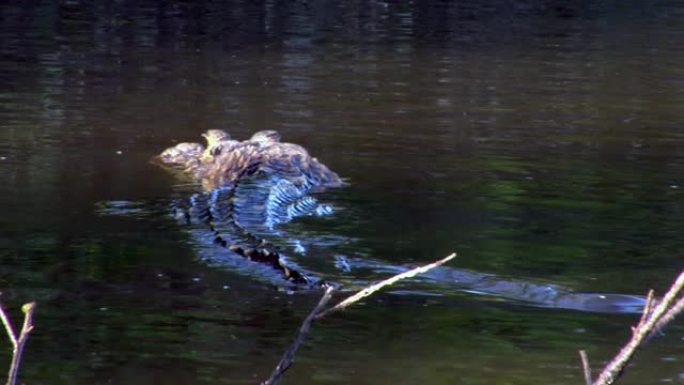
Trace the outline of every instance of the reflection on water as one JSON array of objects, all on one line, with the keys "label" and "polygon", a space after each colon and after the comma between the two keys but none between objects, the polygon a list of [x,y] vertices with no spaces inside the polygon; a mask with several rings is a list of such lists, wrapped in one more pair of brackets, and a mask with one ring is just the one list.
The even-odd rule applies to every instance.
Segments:
[{"label": "reflection on water", "polygon": [[[335,256],[401,266],[428,261],[458,250],[457,268],[507,279],[560,285],[576,291],[642,294],[649,288],[663,289],[681,267],[684,173],[684,71],[684,9],[677,4],[605,1],[571,4],[556,2],[426,2],[399,4],[380,2],[162,2],[89,4],[74,1],[61,3],[21,2],[0,7],[0,206],[0,255],[4,304],[38,300],[37,330],[28,345],[22,376],[27,383],[254,383],[266,376],[317,296],[315,292],[292,295],[234,271],[208,266],[200,262],[187,233],[167,216],[168,203],[187,194],[171,187],[179,182],[147,162],[153,154],[177,141],[191,140],[207,128],[225,128],[241,139],[260,129],[279,129],[285,140],[300,143],[350,182],[350,187],[320,197],[338,208],[334,216],[293,222],[281,229],[304,240],[330,236],[339,241],[290,258],[352,282],[378,279],[378,271],[334,268]],[[417,294],[441,292],[420,280],[395,289],[411,295],[382,295],[318,327],[285,381],[304,383],[463,383],[581,383],[575,350],[586,347],[593,362],[604,360],[628,334],[632,317],[535,308],[447,289],[441,297]],[[681,328],[675,328],[641,355],[624,382],[678,381]],[[129,216],[100,216],[98,202],[141,202]]]}]

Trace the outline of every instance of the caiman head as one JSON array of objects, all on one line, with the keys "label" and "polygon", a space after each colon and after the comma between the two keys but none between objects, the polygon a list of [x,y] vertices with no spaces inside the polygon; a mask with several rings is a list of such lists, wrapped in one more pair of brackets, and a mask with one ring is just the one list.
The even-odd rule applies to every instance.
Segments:
[{"label": "caiman head", "polygon": [[315,158],[311,157],[305,148],[297,144],[281,142],[281,135],[275,130],[265,130],[257,132],[248,140],[244,141],[233,140],[227,132],[217,129],[211,129],[202,134],[207,143],[206,148],[197,143],[181,143],[164,151],[158,158],[163,164],[182,169],[185,174],[202,183],[203,187],[208,190],[221,186],[231,185],[241,178],[259,170],[277,175],[288,180],[298,180],[305,177],[314,192],[331,187],[339,187],[345,185],[339,176]]}]

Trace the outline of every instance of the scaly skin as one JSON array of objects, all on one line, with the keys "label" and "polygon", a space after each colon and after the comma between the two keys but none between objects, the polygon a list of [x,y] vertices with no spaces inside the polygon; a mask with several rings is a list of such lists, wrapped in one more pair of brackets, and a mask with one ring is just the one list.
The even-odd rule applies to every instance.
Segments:
[{"label": "scaly skin", "polygon": [[[321,190],[327,187],[338,187],[344,185],[339,177],[316,159],[311,157],[306,149],[296,144],[280,142],[280,134],[272,130],[259,131],[248,140],[240,142],[232,139],[224,130],[210,130],[201,135],[206,139],[206,148],[198,143],[182,143],[166,150],[157,158],[164,164],[183,169],[185,174],[200,182],[207,193],[195,196],[194,201],[203,196],[206,201],[199,209],[197,217],[215,233],[215,243],[253,261],[269,265],[283,274],[284,278],[297,284],[310,283],[304,275],[286,266],[272,247],[265,246],[266,242],[252,235],[246,227],[240,226],[240,217],[245,209],[252,212],[243,218],[263,218],[267,227],[295,217],[316,212],[320,206],[315,199],[307,195],[311,191]],[[251,241],[252,247],[231,245],[215,229],[216,223],[230,223]],[[239,198],[234,195],[240,181],[255,180],[259,180],[256,190],[248,191]],[[220,207],[211,198],[219,191],[228,191],[221,201],[226,207],[226,215],[213,216],[212,210]],[[190,219],[189,214],[185,213],[183,217]]]},{"label": "scaly skin", "polygon": [[189,176],[198,181],[208,190],[232,185],[242,176],[250,174],[260,170],[267,173],[273,173],[288,179],[298,179],[305,178],[313,190],[317,191],[332,187],[340,187],[344,184],[337,174],[333,172],[316,158],[311,157],[306,149],[296,144],[280,142],[280,134],[272,130],[261,131],[254,134],[250,140],[240,142],[232,139],[224,130],[209,130],[203,134],[207,142],[206,148],[196,143],[182,143],[164,151],[159,157],[161,163],[183,168]]}]

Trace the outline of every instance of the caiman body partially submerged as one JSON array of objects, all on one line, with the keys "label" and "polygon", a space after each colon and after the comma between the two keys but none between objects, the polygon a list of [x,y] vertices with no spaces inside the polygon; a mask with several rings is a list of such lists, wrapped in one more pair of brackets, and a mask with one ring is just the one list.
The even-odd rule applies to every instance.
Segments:
[{"label": "caiman body partially submerged", "polygon": [[[185,221],[206,224],[212,235],[203,238],[213,242],[235,257],[240,256],[261,265],[271,266],[284,279],[295,285],[310,285],[324,282],[288,263],[270,242],[255,234],[255,229],[264,228],[271,231],[276,225],[304,215],[326,215],[332,212],[331,207],[320,203],[309,194],[344,185],[342,179],[300,145],[280,142],[280,135],[274,131],[259,131],[246,141],[234,140],[223,130],[210,130],[203,134],[207,142],[206,146],[198,143],[180,143],[165,150],[157,157],[157,161],[178,171],[202,187],[203,191],[193,194],[185,208],[179,212]],[[603,312],[639,312],[644,302],[644,297],[620,294],[580,293],[551,284],[537,284],[520,280],[506,279],[488,274],[442,266],[425,277],[440,283],[448,283],[467,291],[492,295],[505,299],[544,306]],[[398,272],[406,268],[366,259],[352,258],[345,261],[353,268],[369,269],[380,272]]]},{"label": "caiman body partially submerged", "polygon": [[320,191],[326,188],[341,187],[343,183],[340,177],[316,158],[310,156],[307,150],[296,144],[280,142],[280,135],[275,131],[270,130],[257,132],[249,140],[243,141],[234,140],[224,130],[210,130],[203,134],[207,141],[206,147],[198,143],[181,143],[162,152],[158,159],[164,164],[182,169],[186,174],[199,182],[207,190],[232,186],[242,178],[260,172],[267,175],[272,175],[299,184],[306,184],[312,191]]},{"label": "caiman body partially submerged", "polygon": [[[183,212],[189,221],[192,214],[206,223],[215,234],[216,243],[252,261],[270,265],[282,272],[286,279],[296,283],[310,283],[303,274],[286,266],[279,254],[268,242],[251,234],[248,228],[261,225],[272,228],[278,223],[286,222],[294,217],[312,214],[322,215],[331,212],[329,206],[320,204],[308,194],[343,185],[342,179],[300,145],[280,142],[280,135],[275,131],[269,130],[256,132],[250,139],[243,141],[234,140],[224,130],[209,130],[202,135],[206,140],[206,147],[198,143],[180,143],[163,151],[157,158],[160,163],[181,171],[187,177],[201,185],[205,192],[192,195],[190,209]],[[226,241],[226,235],[217,231],[217,224],[230,223],[235,231],[240,232],[249,244],[236,244]]]}]

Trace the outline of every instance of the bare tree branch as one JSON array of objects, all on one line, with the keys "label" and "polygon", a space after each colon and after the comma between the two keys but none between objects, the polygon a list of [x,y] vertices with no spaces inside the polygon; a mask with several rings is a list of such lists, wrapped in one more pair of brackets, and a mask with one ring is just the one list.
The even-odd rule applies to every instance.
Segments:
[{"label": "bare tree branch", "polygon": [[669,323],[674,320],[674,318],[684,310],[684,297],[681,297],[656,323],[654,329],[648,337],[649,339],[657,332],[661,330]]},{"label": "bare tree branch", "polygon": [[276,385],[287,369],[293,364],[296,352],[305,336],[308,332],[313,321],[331,313],[342,310],[354,303],[376,292],[384,287],[392,284],[402,279],[410,278],[443,264],[454,258],[457,254],[453,253],[448,256],[431,264],[415,268],[366,287],[355,294],[347,298],[333,307],[326,310],[321,310],[327,303],[331,297],[333,289],[329,286],[320,301],[303,322],[297,335],[294,341],[286,351],[271,375],[269,379],[261,383],[261,385]]},{"label": "bare tree branch", "polygon": [[640,320],[637,326],[632,328],[632,337],[623,347],[613,359],[607,364],[592,385],[607,385],[614,384],[621,376],[626,366],[634,356],[639,348],[649,340],[655,333],[663,328],[684,310],[684,297],[677,299],[680,295],[684,286],[684,271],[682,271],[663,298],[657,305],[651,290],[648,297]]},{"label": "bare tree branch", "polygon": [[262,382],[262,385],[273,385],[279,382],[280,379],[293,363],[294,362],[295,354],[304,338],[308,332],[313,321],[316,315],[327,303],[330,299],[335,288],[329,286],[316,306],[306,318],[300,327],[298,334],[293,342],[283,355],[281,359],[268,380]]},{"label": "bare tree branch", "polygon": [[581,360],[583,368],[584,377],[585,383],[585,385],[592,385],[592,382],[591,369],[589,364],[587,355],[585,350],[580,350],[579,353]]},{"label": "bare tree branch", "polygon": [[[3,308],[0,303],[0,317],[4,326],[6,330],[6,332],[14,348],[16,349],[17,344],[17,340],[10,321]],[[0,295],[2,294],[0,291]]]},{"label": "bare tree branch", "polygon": [[[653,289],[649,290],[639,323],[638,322],[637,327],[645,323],[648,318],[652,313],[654,307],[656,303],[655,297],[655,293]],[[633,328],[633,332],[634,330],[636,328]]]},{"label": "bare tree branch", "polygon": [[10,321],[1,304],[0,305],[0,316],[13,346],[13,354],[11,364],[8,372],[7,385],[15,385],[16,383],[18,372],[24,347],[28,339],[30,333],[33,329],[32,319],[34,310],[36,306],[35,302],[31,302],[23,305],[21,310],[24,314],[24,322],[18,338],[16,336],[11,325]]},{"label": "bare tree branch", "polygon": [[413,277],[426,272],[447,262],[456,257],[456,253],[452,253],[446,257],[433,263],[415,268],[397,275],[391,277],[387,279],[371,285],[363,289],[342,301],[333,307],[322,312],[315,317],[319,319],[330,314],[331,313],[342,310],[356,302],[372,294],[385,287],[393,284],[400,280]]}]

